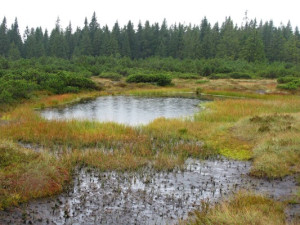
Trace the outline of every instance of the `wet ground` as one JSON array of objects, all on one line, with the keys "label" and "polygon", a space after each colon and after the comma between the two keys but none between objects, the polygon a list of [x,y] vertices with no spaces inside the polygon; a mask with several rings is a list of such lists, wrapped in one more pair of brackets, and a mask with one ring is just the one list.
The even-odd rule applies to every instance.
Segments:
[{"label": "wet ground", "polygon": [[181,218],[186,218],[189,212],[200,207],[201,200],[215,202],[240,189],[247,189],[264,193],[276,199],[287,199],[295,189],[296,185],[293,177],[287,177],[281,180],[270,181],[252,178],[247,175],[250,168],[250,162],[243,162],[223,159],[202,161],[194,160],[187,160],[185,170],[175,170],[171,172],[156,172],[149,168],[136,172],[119,173],[115,172],[101,172],[85,168],[79,169],[75,172],[73,185],[65,192],[55,197],[35,200],[9,211],[0,212],[0,224],[99,224],[174,224]]}]

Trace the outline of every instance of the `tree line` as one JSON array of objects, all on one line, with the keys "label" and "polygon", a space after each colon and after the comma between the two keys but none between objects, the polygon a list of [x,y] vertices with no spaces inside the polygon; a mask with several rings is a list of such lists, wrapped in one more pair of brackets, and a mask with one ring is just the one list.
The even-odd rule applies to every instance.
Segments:
[{"label": "tree line", "polygon": [[86,17],[83,28],[73,29],[71,23],[64,29],[61,27],[59,18],[56,22],[54,29],[50,32],[39,27],[30,29],[27,27],[22,38],[19,31],[18,20],[16,19],[9,29],[7,23],[5,16],[0,26],[0,56],[6,57],[13,60],[21,58],[38,58],[44,56],[56,57],[60,58],[69,59],[80,56],[101,56],[128,57],[132,59],[142,59],[155,56],[164,58],[169,57],[181,59],[201,59],[224,58],[234,60],[241,59],[251,62],[272,62],[276,61],[296,63],[300,63],[300,34],[298,28],[293,29],[290,23],[276,27],[272,21],[262,22],[257,23],[256,19],[247,21],[241,26],[236,26],[229,16],[220,26],[217,22],[213,25],[204,17],[199,25],[184,25],[180,23],[168,26],[165,19],[161,25],[158,23],[151,24],[148,20],[144,24],[139,23],[136,28],[130,20],[123,28],[116,22],[111,30],[107,25],[101,27],[94,12],[90,21],[90,23]]}]

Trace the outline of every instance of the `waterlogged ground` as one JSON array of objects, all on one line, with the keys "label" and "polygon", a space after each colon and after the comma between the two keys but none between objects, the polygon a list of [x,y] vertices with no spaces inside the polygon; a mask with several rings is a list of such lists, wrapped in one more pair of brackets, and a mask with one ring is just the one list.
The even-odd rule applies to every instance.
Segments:
[{"label": "waterlogged ground", "polygon": [[42,116],[48,119],[81,119],[96,120],[102,122],[112,121],[129,125],[135,125],[146,124],[159,117],[172,118],[188,116],[192,115],[200,110],[198,106],[201,102],[199,99],[179,98],[150,98],[126,96],[104,96],[88,102],[82,103],[59,109],[47,109],[42,112]]},{"label": "waterlogged ground", "polygon": [[250,168],[250,162],[245,162],[222,159],[202,161],[187,160],[184,169],[157,173],[148,167],[138,172],[123,173],[111,172],[101,172],[85,168],[77,169],[74,176],[74,183],[67,191],[56,197],[35,200],[16,209],[0,212],[0,224],[116,224],[174,224],[181,218],[186,218],[189,212],[201,206],[201,200],[215,202],[240,189],[247,189],[264,193],[276,199],[287,199],[295,189],[295,181],[291,176],[280,180],[270,181],[252,178],[247,175]]}]

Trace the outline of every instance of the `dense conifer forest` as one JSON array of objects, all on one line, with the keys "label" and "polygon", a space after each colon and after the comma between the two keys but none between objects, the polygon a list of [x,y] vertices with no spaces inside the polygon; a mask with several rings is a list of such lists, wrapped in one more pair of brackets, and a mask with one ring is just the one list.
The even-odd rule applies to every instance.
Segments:
[{"label": "dense conifer forest", "polygon": [[222,24],[212,24],[205,18],[197,25],[173,24],[169,26],[165,19],[161,24],[157,23],[151,24],[147,21],[136,26],[130,21],[123,28],[116,22],[111,30],[107,25],[99,24],[95,12],[89,22],[86,17],[83,28],[73,29],[71,22],[67,28],[62,28],[58,18],[53,31],[44,30],[40,27],[34,28],[27,28],[21,37],[17,17],[10,28],[5,17],[0,25],[0,104],[12,103],[24,98],[30,98],[33,92],[43,90],[58,94],[98,88],[90,79],[91,75],[117,80],[127,76],[127,82],[147,82],[162,85],[170,85],[173,78],[197,78],[201,76],[205,76],[211,79],[229,78],[238,79],[265,78],[278,79],[279,83],[278,87],[289,90],[297,90],[300,85],[300,34],[298,28],[293,29],[291,23],[277,27],[270,21],[265,22],[245,19],[241,26],[237,26],[229,16]]},{"label": "dense conifer forest", "polygon": [[266,22],[246,19],[241,26],[236,25],[229,16],[222,24],[212,24],[204,17],[198,25],[171,24],[170,27],[165,19],[161,24],[157,23],[152,24],[147,20],[143,25],[141,22],[136,26],[130,20],[125,27],[120,27],[117,21],[111,30],[107,25],[98,23],[95,12],[89,22],[86,17],[83,28],[74,29],[70,23],[68,27],[64,28],[61,27],[59,17],[56,22],[55,27],[52,31],[44,30],[40,27],[34,28],[26,28],[23,38],[21,37],[17,18],[9,29],[6,18],[3,19],[0,29],[0,55],[4,56],[10,59],[29,58],[48,56],[68,59],[79,56],[103,56],[126,57],[133,59],[138,59],[156,56],[161,57],[171,57],[181,59],[206,59],[217,58],[242,59],[249,62],[264,61],[272,62],[277,61],[296,63],[300,62],[300,34],[298,28],[293,29],[290,22],[286,25],[282,25],[276,28],[271,20]]}]

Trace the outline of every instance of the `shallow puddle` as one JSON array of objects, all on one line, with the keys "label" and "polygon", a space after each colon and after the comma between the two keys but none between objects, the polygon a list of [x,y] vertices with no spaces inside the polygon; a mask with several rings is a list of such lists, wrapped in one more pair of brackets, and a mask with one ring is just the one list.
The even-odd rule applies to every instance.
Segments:
[{"label": "shallow puddle", "polygon": [[11,211],[0,212],[0,224],[18,224],[22,223],[33,224],[174,224],[181,218],[186,218],[189,212],[201,206],[201,200],[217,201],[240,189],[247,189],[264,193],[276,199],[287,198],[295,188],[295,178],[288,177],[282,180],[270,181],[252,178],[247,175],[250,168],[250,162],[244,162],[223,159],[202,161],[194,160],[187,160],[184,171],[162,172],[158,173],[148,168],[138,172],[119,173],[115,172],[100,172],[85,168],[76,170],[74,178],[74,185],[67,191],[55,197],[35,200]]}]

